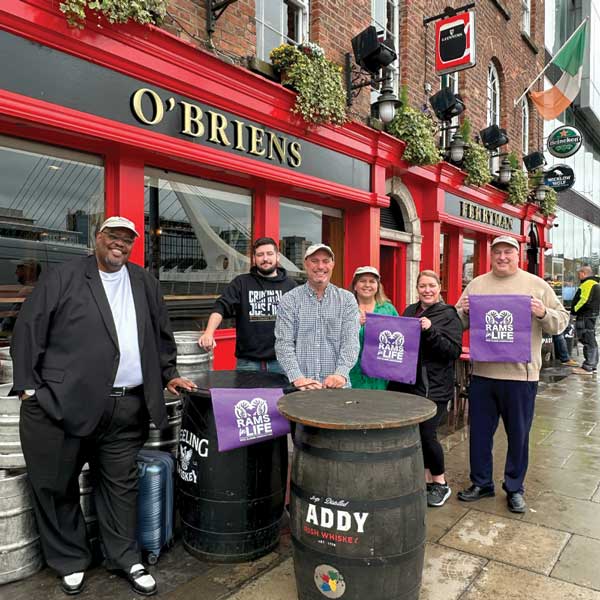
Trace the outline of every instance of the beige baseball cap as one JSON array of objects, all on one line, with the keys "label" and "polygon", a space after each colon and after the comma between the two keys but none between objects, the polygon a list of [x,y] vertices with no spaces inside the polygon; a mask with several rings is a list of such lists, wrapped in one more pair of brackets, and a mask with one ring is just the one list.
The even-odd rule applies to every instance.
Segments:
[{"label": "beige baseball cap", "polygon": [[105,220],[100,227],[100,232],[107,228],[124,228],[130,230],[137,238],[139,235],[137,231],[133,222],[126,218],[118,216],[113,216]]},{"label": "beige baseball cap", "polygon": [[310,246],[306,250],[304,255],[304,259],[306,259],[310,256],[317,252],[317,251],[322,250],[326,252],[330,255],[333,260],[335,260],[334,254],[332,250],[328,245],[322,243],[318,243]]},{"label": "beige baseball cap", "polygon": [[520,250],[520,244],[515,238],[508,236],[503,235],[495,238],[491,244],[491,248],[498,244],[502,243],[507,244],[519,250]]},{"label": "beige baseball cap", "polygon": [[371,274],[378,278],[379,279],[380,278],[380,274],[377,268],[370,266],[361,266],[363,267],[358,267],[355,271],[353,277],[356,277],[365,274]]}]

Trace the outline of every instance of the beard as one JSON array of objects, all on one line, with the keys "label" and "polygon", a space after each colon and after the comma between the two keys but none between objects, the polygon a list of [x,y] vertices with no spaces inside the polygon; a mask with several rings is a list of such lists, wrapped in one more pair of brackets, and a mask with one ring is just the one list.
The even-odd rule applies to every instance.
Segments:
[{"label": "beard", "polygon": [[258,273],[264,276],[269,276],[273,274],[277,269],[277,265],[275,265],[266,269],[262,268],[262,267],[257,265],[257,267]]}]

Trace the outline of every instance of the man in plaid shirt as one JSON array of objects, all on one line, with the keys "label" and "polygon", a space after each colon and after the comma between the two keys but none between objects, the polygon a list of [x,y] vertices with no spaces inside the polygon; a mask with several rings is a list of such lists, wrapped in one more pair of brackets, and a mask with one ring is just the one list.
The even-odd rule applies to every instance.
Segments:
[{"label": "man in plaid shirt", "polygon": [[330,283],[331,275],[335,266],[333,250],[325,244],[314,244],[307,249],[303,259],[308,282],[284,294],[279,304],[275,328],[275,348],[277,359],[291,382],[300,390],[349,387],[349,372],[356,362],[359,354],[359,309],[353,294]]}]

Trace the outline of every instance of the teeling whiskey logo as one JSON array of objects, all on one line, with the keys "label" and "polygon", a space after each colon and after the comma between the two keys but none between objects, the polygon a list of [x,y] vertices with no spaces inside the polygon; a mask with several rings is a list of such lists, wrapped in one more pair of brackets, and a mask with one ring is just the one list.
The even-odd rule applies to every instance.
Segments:
[{"label": "teeling whiskey logo", "polygon": [[479,206],[466,201],[461,200],[459,204],[459,216],[485,224],[491,225],[511,232],[513,228],[513,219],[499,212]]},{"label": "teeling whiskey logo", "polygon": [[291,141],[285,136],[237,119],[229,119],[223,114],[211,109],[204,109],[197,105],[183,100],[176,101],[175,97],[169,97],[164,101],[154,89],[140,88],[134,92],[131,98],[131,109],[137,120],[146,125],[154,126],[162,122],[166,113],[177,110],[181,116],[181,124],[180,133],[195,138],[202,138],[209,142],[234,149],[241,152],[275,161],[296,169],[302,164],[301,145],[299,141]]}]

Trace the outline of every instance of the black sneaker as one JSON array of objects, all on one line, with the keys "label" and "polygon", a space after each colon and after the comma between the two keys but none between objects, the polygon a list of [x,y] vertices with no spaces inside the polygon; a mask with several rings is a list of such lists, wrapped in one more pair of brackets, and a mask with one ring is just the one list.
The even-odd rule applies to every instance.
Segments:
[{"label": "black sneaker", "polygon": [[451,491],[450,487],[446,484],[440,484],[435,482],[428,485],[427,494],[427,502],[428,506],[437,507],[442,506],[451,495]]}]

